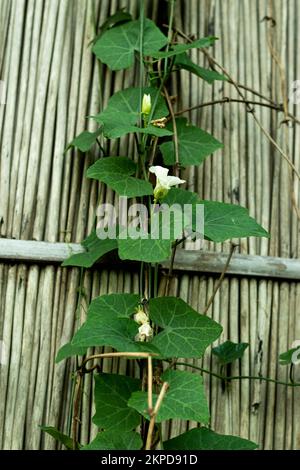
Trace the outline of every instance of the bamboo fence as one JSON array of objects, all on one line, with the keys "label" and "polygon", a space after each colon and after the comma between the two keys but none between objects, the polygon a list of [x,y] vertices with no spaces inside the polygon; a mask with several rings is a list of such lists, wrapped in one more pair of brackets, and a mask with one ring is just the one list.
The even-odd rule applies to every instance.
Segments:
[{"label": "bamboo fence", "polygon": [[[97,26],[120,7],[127,7],[135,17],[138,13],[138,0],[0,0],[0,80],[6,85],[6,104],[0,104],[0,235],[4,239],[78,243],[91,231],[97,201],[113,202],[115,196],[110,190],[85,178],[85,170],[98,155],[97,149],[84,156],[75,151],[62,155],[67,144],[84,129],[93,130],[93,123],[85,118],[104,107],[111,93],[136,82],[135,70],[113,73],[98,63],[91,53],[90,41],[95,37]],[[5,449],[53,449],[58,446],[52,438],[43,434],[38,426],[45,423],[69,432],[73,384],[71,378],[75,365],[72,360],[54,365],[55,353],[71,336],[85,318],[87,306],[91,298],[109,292],[138,292],[138,272],[115,265],[100,265],[84,273],[76,268],[62,268],[54,262],[43,263],[3,258],[0,270],[0,339],[4,342],[0,372],[0,448]],[[241,239],[237,253],[297,259],[300,253],[299,232],[299,180],[285,159],[257,125],[256,118],[300,171],[300,125],[295,123],[284,124],[285,115],[267,107],[255,106],[255,115],[247,110],[244,103],[224,103],[191,111],[189,117],[224,143],[224,148],[206,160],[203,166],[184,173],[189,187],[204,198],[241,204],[271,233],[271,239]],[[238,82],[256,90],[279,104],[285,100],[281,90],[289,90],[292,82],[300,78],[300,4],[299,0],[177,0],[176,27],[188,34],[199,36],[214,34],[220,38],[212,54]],[[234,272],[225,278],[207,314],[223,325],[224,331],[220,340],[244,341],[250,344],[241,362],[232,366],[231,375],[262,375],[285,381],[289,371],[278,363],[278,353],[288,350],[293,341],[300,338],[300,323],[297,317],[300,300],[299,276],[292,278],[244,276]],[[211,425],[217,432],[237,435],[257,441],[262,449],[300,449],[300,390],[256,380],[234,381],[224,392],[218,379],[205,375],[212,417]],[[171,294],[179,296],[200,311],[204,309],[217,281],[217,275],[198,266],[196,272],[178,270],[171,284]],[[173,85],[179,106],[188,107],[225,97],[240,98],[232,84],[216,82],[212,87],[183,71]],[[91,420],[92,374],[85,377],[81,415],[80,440],[85,444],[95,435],[96,429]],[[136,373],[132,361],[104,359],[102,365],[104,371]],[[147,1],[148,17],[167,20],[167,1]],[[176,421],[164,427],[165,436],[174,436],[196,424]],[[111,141],[110,151],[124,155],[133,153],[133,140],[122,138],[119,147]],[[230,243],[216,246],[207,243],[206,248],[217,253],[229,253]],[[217,365],[208,352],[203,360],[196,363],[217,371]],[[207,57],[193,49],[192,58],[208,67]],[[289,111],[300,120],[300,106],[289,104]],[[259,97],[243,89],[248,100],[262,101]],[[78,304],[78,286],[83,294]],[[287,80],[282,87],[283,74]]]}]

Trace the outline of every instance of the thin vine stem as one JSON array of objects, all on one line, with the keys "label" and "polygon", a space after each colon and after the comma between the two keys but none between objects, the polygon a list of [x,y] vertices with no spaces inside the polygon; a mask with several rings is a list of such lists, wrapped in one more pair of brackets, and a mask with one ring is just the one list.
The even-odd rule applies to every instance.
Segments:
[{"label": "thin vine stem", "polygon": [[[140,109],[142,109],[142,101],[143,93],[142,89],[144,85],[144,72],[143,55],[143,51],[144,31],[145,9],[145,7],[144,0],[140,0],[140,38],[139,51],[140,71],[139,69],[140,74],[139,78],[140,92]],[[142,115],[140,115],[140,127],[142,127]]]},{"label": "thin vine stem", "polygon": [[175,176],[179,177],[179,164],[180,166],[179,157],[179,147],[178,136],[176,120],[174,111],[170,96],[166,87],[164,86],[163,88],[165,97],[166,97],[167,102],[171,117],[173,126],[173,141],[174,145],[175,163]]},{"label": "thin vine stem", "polygon": [[246,99],[244,95],[241,91],[239,87],[237,82],[233,79],[226,69],[220,64],[204,49],[201,51],[208,57],[210,61],[218,67],[230,80],[237,92],[244,102],[249,113],[252,114],[254,120],[261,131],[277,150],[288,164],[295,174],[300,181],[300,174],[294,164],[286,153],[278,144],[275,140],[267,130],[261,123],[257,117],[254,108],[251,108]]},{"label": "thin vine stem", "polygon": [[172,279],[174,265],[177,247],[177,243],[174,243],[173,248],[172,246],[172,251],[169,269],[167,276],[164,293],[164,296],[168,296],[169,295],[170,283],[171,277]]},{"label": "thin vine stem", "polygon": [[[81,388],[82,383],[80,378],[76,371],[79,366],[79,361],[77,355],[75,359],[76,365],[76,370],[73,372],[75,377],[74,382],[72,394],[73,406],[70,407],[68,420],[69,424],[69,427],[72,427],[73,444],[73,448],[76,449],[77,444],[77,440],[79,417],[79,412]],[[80,311],[81,303],[83,295],[83,286],[84,268],[80,268],[80,276],[78,296],[76,308],[75,312],[78,319]]]},{"label": "thin vine stem", "polygon": [[158,295],[158,272],[159,268],[158,263],[155,263],[154,270],[154,297],[156,298]]},{"label": "thin vine stem", "polygon": [[148,388],[147,392],[148,396],[148,412],[150,416],[151,416],[153,409],[153,396],[152,392],[153,384],[153,370],[152,357],[150,356],[149,355],[147,360],[148,362]]},{"label": "thin vine stem", "polygon": [[[244,84],[238,82],[234,80],[230,77],[226,71],[223,71],[224,74],[227,75],[227,82],[239,88],[249,92],[254,95],[266,101],[271,105],[273,109],[283,108],[284,104],[278,104],[268,97],[254,89]],[[216,66],[220,68],[222,67],[209,55],[207,51],[203,50],[202,51],[206,56],[209,62],[211,69],[216,71]],[[182,37],[191,43],[192,41],[190,37],[183,32],[177,27],[173,29]],[[288,113],[288,117],[294,121],[295,123],[300,124],[300,120],[297,117],[290,113]],[[261,103],[254,103],[258,105],[264,105]],[[243,99],[242,102],[248,101]],[[283,111],[285,109],[280,109]]]},{"label": "thin vine stem", "polygon": [[276,111],[280,112],[284,112],[282,104],[277,104],[265,103],[257,101],[251,100],[247,100],[245,101],[241,99],[237,99],[226,97],[221,98],[223,99],[214,100],[207,102],[195,105],[181,110],[175,113],[175,116],[178,116],[187,112],[194,111],[192,110],[200,109],[205,107],[212,106],[219,104],[234,103],[238,103],[245,104],[245,102],[250,105],[256,105],[269,108]]},{"label": "thin vine stem", "polygon": [[139,291],[140,297],[142,300],[143,296],[143,291],[144,281],[143,283],[144,277],[144,263],[143,260],[140,264],[140,269],[139,286]]},{"label": "thin vine stem", "polygon": [[69,405],[67,420],[67,425],[68,435],[71,435],[72,429],[72,423],[73,409],[75,396],[76,380],[76,373],[72,374],[72,382],[71,399]]},{"label": "thin vine stem", "polygon": [[108,353],[102,353],[91,355],[84,359],[78,371],[85,372],[85,368],[86,364],[92,360],[97,359],[106,358],[121,357],[125,357],[130,359],[145,358],[146,358],[158,355],[156,353],[142,352],[110,352]]},{"label": "thin vine stem", "polygon": [[[172,41],[173,33],[173,26],[174,18],[175,4],[176,0],[170,0],[170,12],[169,16],[168,33],[168,45],[167,43],[166,51],[169,51],[170,46]],[[167,74],[168,64],[168,58],[166,58],[164,64],[164,76],[168,75]]]},{"label": "thin vine stem", "polygon": [[179,361],[181,362],[175,362],[174,365],[180,365],[190,367],[200,371],[203,373],[207,374],[224,381],[241,380],[257,380],[264,381],[280,385],[291,387],[300,387],[300,383],[294,383],[281,381],[267,377],[259,376],[228,376],[219,374],[195,365]]},{"label": "thin vine stem", "polygon": [[216,295],[221,286],[229,266],[235,249],[237,245],[232,245],[232,246],[225,265],[221,274],[215,286],[212,294],[203,312],[204,315],[206,315],[215,298]]},{"label": "thin vine stem", "polygon": [[78,438],[78,426],[80,421],[79,419],[80,407],[81,399],[82,385],[82,381],[83,377],[81,373],[77,373],[76,378],[75,390],[74,395],[73,415],[72,428],[72,432],[73,450],[76,450],[77,446]]},{"label": "thin vine stem", "polygon": [[166,393],[170,385],[166,382],[164,382],[158,397],[154,408],[153,411],[150,416],[150,423],[149,425],[147,437],[145,450],[151,450],[152,443],[152,439],[155,423],[156,417],[158,413]]}]

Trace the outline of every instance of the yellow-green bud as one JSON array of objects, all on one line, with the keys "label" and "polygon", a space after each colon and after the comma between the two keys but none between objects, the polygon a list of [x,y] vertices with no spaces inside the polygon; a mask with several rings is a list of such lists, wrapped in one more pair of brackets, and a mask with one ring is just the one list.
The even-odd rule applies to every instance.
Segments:
[{"label": "yellow-green bud", "polygon": [[169,190],[168,188],[165,188],[161,186],[157,186],[154,190],[154,199],[155,201],[159,201],[165,197],[168,194]]}]

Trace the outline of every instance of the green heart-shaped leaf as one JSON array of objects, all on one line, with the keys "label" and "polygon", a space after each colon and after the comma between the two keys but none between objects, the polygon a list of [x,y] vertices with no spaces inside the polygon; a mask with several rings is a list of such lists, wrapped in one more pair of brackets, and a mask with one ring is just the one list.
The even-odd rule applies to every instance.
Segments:
[{"label": "green heart-shaped leaf", "polygon": [[147,181],[130,176],[135,173],[137,167],[135,163],[126,157],[106,157],[96,161],[87,171],[87,177],[90,178],[96,179],[106,184],[114,190],[121,196],[131,197],[135,197],[153,194],[153,186]]},{"label": "green heart-shaped leaf", "polygon": [[157,347],[160,351],[163,357],[168,358],[174,357],[195,358],[202,357],[207,347],[220,336],[222,329],[221,325],[212,320],[208,317],[200,314],[193,309],[185,302],[182,299],[174,297],[161,297],[150,300],[150,319],[164,330],[154,337],[151,344]]},{"label": "green heart-shaped leaf", "polygon": [[157,88],[149,87],[144,88],[129,88],[115,93],[109,100],[106,109],[98,115],[93,117],[100,125],[105,137],[112,139],[117,138],[132,132],[154,135],[158,137],[169,136],[173,134],[172,130],[156,127],[150,123],[147,127],[138,127],[141,114],[141,105],[140,98],[145,94],[150,94],[153,111],[152,120],[159,119],[168,115],[169,111],[164,99]]},{"label": "green heart-shaped leaf", "polygon": [[[199,165],[204,161],[206,157],[210,155],[217,150],[223,147],[223,145],[211,135],[200,128],[187,124],[186,118],[176,118],[176,123],[178,138],[179,161],[182,166]],[[175,153],[173,141],[169,141],[160,145],[160,149],[163,155],[164,163],[167,165],[173,165],[175,162]],[[167,128],[172,130],[172,124],[170,123]]]},{"label": "green heart-shaped leaf", "polygon": [[255,450],[258,446],[254,442],[234,436],[228,435],[223,435],[216,433],[209,429],[202,427],[201,428],[193,429],[163,443],[165,450]]},{"label": "green heart-shaped leaf", "polygon": [[79,450],[85,451],[92,450],[138,450],[142,448],[143,443],[139,434],[133,431],[120,432],[116,429],[113,430],[105,431],[98,433],[94,440],[90,443]]},{"label": "green heart-shaped leaf", "polygon": [[212,46],[218,38],[213,36],[208,36],[210,37],[205,37],[192,42],[187,44],[181,44],[173,45],[171,46],[169,51],[165,51],[159,52],[152,54],[152,57],[159,59],[160,58],[166,58],[174,56],[181,54],[186,51],[195,48],[206,48]]},{"label": "green heart-shaped leaf", "polygon": [[223,343],[216,347],[212,348],[212,353],[218,357],[219,362],[223,365],[231,363],[238,359],[242,358],[244,352],[249,345],[248,343],[234,343],[230,341],[227,341]]},{"label": "green heart-shaped leaf", "polygon": [[[167,370],[161,377],[161,381],[168,382],[169,387],[156,417],[156,422],[159,423],[165,420],[176,418],[187,420],[191,420],[200,421],[207,424],[209,420],[209,412],[203,384],[203,380],[201,376],[197,374],[185,371],[171,370]],[[129,400],[128,405],[142,414],[145,418],[150,419],[147,407],[147,392],[135,391]],[[157,396],[155,393],[153,407],[155,403]]]},{"label": "green heart-shaped leaf", "polygon": [[127,403],[132,393],[140,389],[141,387],[141,380],[117,374],[106,374],[102,373],[95,376],[95,387],[94,392],[96,413],[93,418],[93,423],[100,428],[107,430],[115,429],[121,432],[131,430],[138,426],[140,419],[140,415],[126,404]]},{"label": "green heart-shaped leaf", "polygon": [[207,82],[211,84],[216,80],[227,81],[227,77],[213,70],[206,69],[194,63],[185,52],[181,54],[176,56],[175,60],[175,64],[178,68],[186,70],[198,76]]},{"label": "green heart-shaped leaf", "polygon": [[98,238],[95,230],[93,230],[91,234],[80,244],[87,250],[83,253],[77,253],[72,255],[62,263],[62,266],[76,266],[80,267],[89,268],[105,254],[114,250],[117,248],[117,240],[107,238],[107,239],[102,240]]},{"label": "green heart-shaped leaf", "polygon": [[[94,55],[113,70],[127,69],[134,64],[134,54],[140,50],[140,35],[141,27],[140,20],[127,22],[125,25],[117,26],[108,30],[98,39],[93,48]],[[143,27],[143,54],[146,56],[151,55],[153,51],[157,51],[167,44],[168,40],[157,27],[153,21],[145,19]]]},{"label": "green heart-shaped leaf", "polygon": [[127,352],[158,352],[157,348],[150,343],[136,342],[135,337],[138,332],[138,324],[128,317],[134,314],[135,310],[139,303],[139,296],[132,294],[110,294],[101,296],[93,300],[89,307],[86,321],[74,336],[71,342],[71,346],[78,348],[97,346],[110,346],[118,351]]}]

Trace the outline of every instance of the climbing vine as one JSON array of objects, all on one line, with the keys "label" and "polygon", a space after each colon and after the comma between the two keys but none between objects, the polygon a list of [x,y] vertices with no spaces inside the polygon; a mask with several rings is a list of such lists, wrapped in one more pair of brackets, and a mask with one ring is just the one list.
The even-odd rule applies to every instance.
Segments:
[{"label": "climbing vine", "polygon": [[[251,237],[269,237],[268,233],[240,206],[200,199],[197,194],[182,188],[185,181],[180,178],[180,168],[199,165],[214,152],[222,147],[222,143],[181,116],[182,112],[175,113],[173,108],[174,100],[169,91],[171,74],[184,69],[209,83],[227,80],[226,75],[201,67],[189,58],[189,49],[196,48],[205,50],[216,43],[217,38],[211,36],[192,41],[179,40],[173,27],[174,1],[170,2],[168,35],[164,35],[156,24],[144,16],[144,2],[140,1],[140,18],[135,20],[125,11],[118,12],[105,22],[93,44],[93,52],[99,60],[113,71],[128,69],[138,61],[140,72],[140,85],[119,91],[110,98],[106,108],[97,115],[90,117],[99,125],[95,132],[84,131],[71,142],[68,148],[76,148],[85,153],[98,143],[102,156],[87,170],[86,177],[102,182],[114,191],[128,206],[132,221],[120,221],[113,208],[98,208],[93,232],[82,242],[85,252],[71,255],[62,265],[90,268],[103,256],[117,249],[119,259],[140,262],[140,292],[136,294],[120,293],[104,295],[94,299],[89,306],[86,321],[77,331],[71,341],[58,351],[56,362],[77,356],[77,367],[75,372],[71,435],[67,436],[54,428],[46,426],[42,428],[69,448],[86,450],[93,449],[111,450],[166,449],[196,450],[207,449],[256,449],[256,443],[237,437],[217,434],[210,428],[210,417],[202,375],[209,372],[226,384],[237,377],[226,376],[227,365],[240,358],[248,345],[244,343],[236,344],[228,341],[212,350],[220,362],[221,372],[216,374],[183,361],[202,358],[207,348],[221,335],[222,326],[203,314],[197,312],[181,299],[169,295],[169,286],[177,247],[189,237],[199,242],[202,238],[218,243],[234,238]],[[94,374],[95,414],[92,421],[100,429],[95,439],[86,446],[80,445],[79,416],[84,374]],[[106,357],[123,357],[136,362],[140,374],[139,378],[101,372],[98,361]],[[131,155],[108,156],[103,146],[106,139],[118,139],[129,134],[134,134],[136,152]],[[173,419],[191,420],[199,422],[199,427],[165,441],[161,431],[161,422]],[[170,260],[170,268],[161,296],[158,296],[159,263]],[[114,352],[88,354],[88,349],[97,347],[110,347]],[[189,370],[177,370],[179,364],[188,366]]]}]

